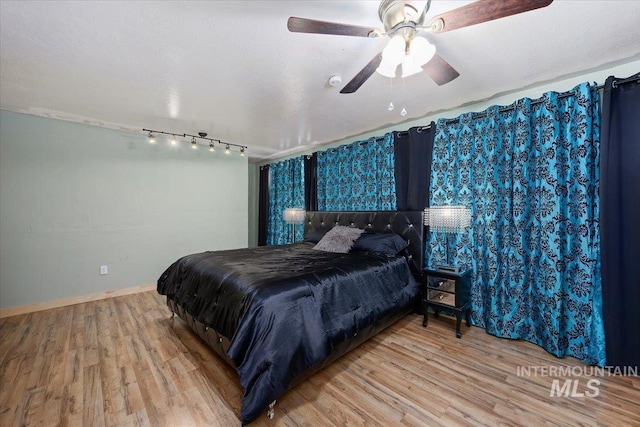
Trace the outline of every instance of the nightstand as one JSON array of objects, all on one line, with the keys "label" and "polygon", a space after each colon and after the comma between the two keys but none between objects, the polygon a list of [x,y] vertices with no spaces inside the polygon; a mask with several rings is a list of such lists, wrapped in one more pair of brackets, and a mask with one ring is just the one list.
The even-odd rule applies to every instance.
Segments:
[{"label": "nightstand", "polygon": [[422,293],[423,327],[427,327],[428,319],[427,315],[429,306],[433,309],[436,317],[438,317],[440,311],[443,310],[453,313],[456,317],[456,337],[460,339],[461,335],[460,329],[462,314],[464,313],[467,326],[470,326],[469,322],[470,308],[470,287],[472,270],[457,272],[440,269],[423,269]]}]

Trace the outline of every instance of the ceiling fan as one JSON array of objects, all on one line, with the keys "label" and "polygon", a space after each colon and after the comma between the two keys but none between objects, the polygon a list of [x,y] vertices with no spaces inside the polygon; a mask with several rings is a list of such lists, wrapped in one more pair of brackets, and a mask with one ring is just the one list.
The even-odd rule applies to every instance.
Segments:
[{"label": "ceiling fan", "polygon": [[330,22],[294,17],[288,18],[288,30],[293,32],[365,37],[390,36],[391,40],[382,52],[377,54],[339,93],[353,93],[376,71],[385,76],[394,77],[398,65],[402,64],[403,78],[423,70],[439,85],[443,85],[457,78],[459,74],[448,62],[435,52],[435,47],[428,42],[423,33],[437,34],[545,7],[551,4],[553,0],[480,0],[433,17],[423,26],[431,1],[424,1],[382,0],[379,7],[378,14],[383,25],[383,29]]}]

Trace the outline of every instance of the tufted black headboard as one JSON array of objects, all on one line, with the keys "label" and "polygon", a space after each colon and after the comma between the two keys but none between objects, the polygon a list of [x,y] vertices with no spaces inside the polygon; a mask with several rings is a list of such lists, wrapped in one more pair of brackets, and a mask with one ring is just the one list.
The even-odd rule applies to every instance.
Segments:
[{"label": "tufted black headboard", "polygon": [[305,230],[305,235],[312,229],[328,230],[336,225],[351,226],[380,233],[391,232],[398,234],[410,243],[407,249],[410,258],[410,265],[415,273],[421,273],[424,263],[424,246],[423,242],[424,230],[422,216],[422,211],[372,211],[336,212],[306,211]]}]

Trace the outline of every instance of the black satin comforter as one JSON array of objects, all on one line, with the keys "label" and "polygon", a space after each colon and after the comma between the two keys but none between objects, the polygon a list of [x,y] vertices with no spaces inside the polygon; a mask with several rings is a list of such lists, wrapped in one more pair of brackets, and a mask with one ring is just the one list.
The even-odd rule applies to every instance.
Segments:
[{"label": "black satin comforter", "polygon": [[241,415],[243,424],[251,422],[263,412],[270,402],[281,396],[303,371],[324,361],[360,331],[370,331],[377,322],[389,315],[412,306],[419,291],[405,259],[364,253],[338,254],[314,250],[309,242],[289,245],[199,253],[183,257],[170,266],[158,280],[158,292],[173,300],[198,321],[230,339],[228,355],[235,363],[244,392]]}]

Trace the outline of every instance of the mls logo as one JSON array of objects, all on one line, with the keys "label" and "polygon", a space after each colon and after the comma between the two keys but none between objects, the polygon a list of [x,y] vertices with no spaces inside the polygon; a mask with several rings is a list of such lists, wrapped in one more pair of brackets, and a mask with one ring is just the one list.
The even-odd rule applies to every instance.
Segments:
[{"label": "mls logo", "polygon": [[563,385],[561,387],[559,379],[554,379],[550,391],[550,398],[555,396],[560,397],[596,397],[599,395],[600,391],[598,387],[600,385],[600,381],[596,379],[589,379],[587,382],[587,391],[583,392],[578,392],[579,379],[572,379],[565,380]]}]

